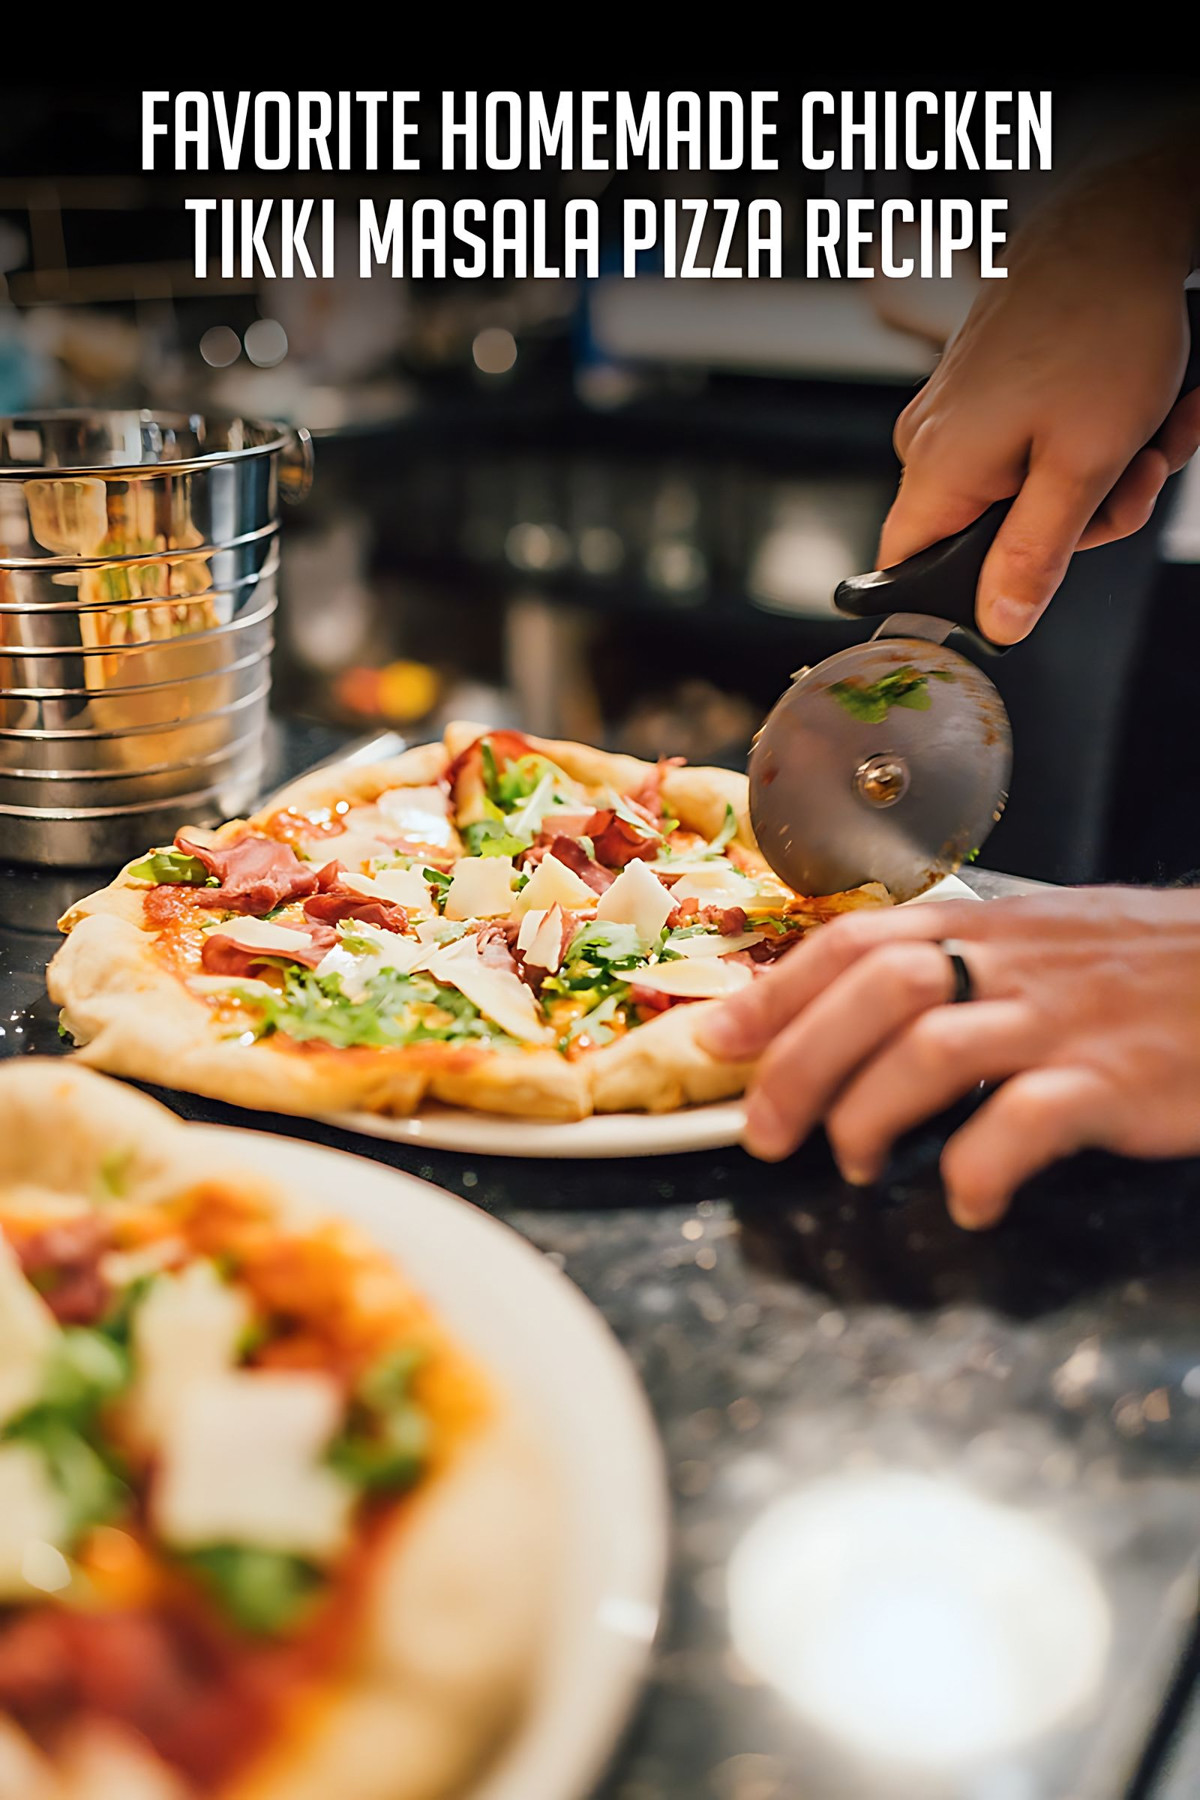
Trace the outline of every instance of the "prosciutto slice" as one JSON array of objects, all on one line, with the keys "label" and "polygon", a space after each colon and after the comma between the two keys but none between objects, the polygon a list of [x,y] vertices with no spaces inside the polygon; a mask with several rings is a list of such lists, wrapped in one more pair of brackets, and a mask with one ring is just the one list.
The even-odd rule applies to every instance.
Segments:
[{"label": "prosciutto slice", "polygon": [[220,885],[216,887],[196,887],[194,894],[201,905],[261,917],[279,905],[314,894],[318,887],[318,871],[300,860],[290,846],[263,836],[249,835],[228,846],[211,847],[195,842],[180,831],[174,840],[177,848],[200,861]]},{"label": "prosciutto slice", "polygon": [[305,901],[304,911],[306,919],[319,924],[335,925],[339,920],[354,919],[379,928],[399,933],[406,929],[408,922],[407,910],[397,902],[362,894],[343,883],[343,864],[336,860],[321,868],[317,875],[318,893]]},{"label": "prosciutto slice", "polygon": [[653,857],[662,842],[661,835],[653,824],[647,822],[640,827],[611,809],[604,809],[594,813],[584,826],[583,834],[592,840],[597,861],[611,869],[622,869],[633,859]]},{"label": "prosciutto slice", "polygon": [[309,945],[282,950],[250,949],[236,942],[234,938],[220,932],[210,933],[205,939],[201,959],[203,968],[207,973],[230,976],[250,976],[254,970],[274,960],[285,960],[315,969],[338,940],[337,931],[329,924],[314,924],[309,929]]},{"label": "prosciutto slice", "polygon": [[580,842],[564,835],[556,836],[550,846],[550,853],[572,870],[597,894],[604,894],[616,878],[612,870],[604,867],[590,856]]}]

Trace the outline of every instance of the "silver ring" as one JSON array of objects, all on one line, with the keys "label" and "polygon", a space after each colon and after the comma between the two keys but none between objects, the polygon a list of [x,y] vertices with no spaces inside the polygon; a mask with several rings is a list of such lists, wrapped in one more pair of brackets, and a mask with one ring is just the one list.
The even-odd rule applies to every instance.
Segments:
[{"label": "silver ring", "polygon": [[963,954],[964,946],[959,940],[941,940],[938,946],[946,956],[951,966],[954,983],[954,987],[948,1003],[955,1004],[972,1001],[975,997],[973,980],[969,966]]}]

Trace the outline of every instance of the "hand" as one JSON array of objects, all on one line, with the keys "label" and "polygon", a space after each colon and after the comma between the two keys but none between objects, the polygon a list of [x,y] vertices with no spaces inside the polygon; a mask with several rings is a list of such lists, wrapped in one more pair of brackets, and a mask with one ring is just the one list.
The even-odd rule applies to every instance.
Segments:
[{"label": "hand", "polygon": [[[990,903],[955,902],[853,913],[822,927],[714,1014],[700,1033],[706,1049],[732,1061],[762,1056],[749,1093],[745,1142],[752,1153],[771,1161],[787,1156],[821,1120],[845,1179],[863,1185],[879,1177],[896,1137],[986,1083],[997,1090],[948,1141],[941,1162],[950,1213],[963,1227],[985,1228],[1002,1217],[1016,1188],[1044,1166],[1086,1147],[1098,1147],[1140,1158],[1200,1153],[1200,893],[1101,888]],[[952,1006],[953,970],[938,940],[959,939],[972,979],[974,1000]]]},{"label": "hand", "polygon": [[894,446],[904,465],[901,487],[882,531],[878,565],[886,568],[968,525],[998,498],[1017,497],[984,565],[977,592],[977,619],[984,634],[1002,644],[1026,637],[1058,588],[1073,552],[1131,534],[1145,523],[1169,474],[1182,467],[1200,444],[1200,391],[1176,403],[1190,344],[1182,285],[1192,265],[1197,229],[1194,164],[1181,182],[1175,160],[1164,155],[1126,166],[1064,195],[1032,218],[1010,245],[1007,279],[988,282],[931,378],[898,418]]}]

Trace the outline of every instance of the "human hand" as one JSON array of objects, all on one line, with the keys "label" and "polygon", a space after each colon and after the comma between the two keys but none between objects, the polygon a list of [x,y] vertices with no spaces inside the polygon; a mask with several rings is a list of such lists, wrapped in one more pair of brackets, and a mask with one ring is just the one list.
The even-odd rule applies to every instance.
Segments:
[{"label": "human hand", "polygon": [[985,562],[977,591],[977,618],[982,632],[998,644],[1027,636],[1060,584],[1073,552],[1129,535],[1146,523],[1168,475],[1184,465],[1200,443],[1200,391],[1177,400],[1190,345],[1183,285],[1192,263],[1197,232],[1194,166],[1182,186],[1171,158],[1153,157],[1095,179],[1034,215],[1010,246],[1007,279],[987,283],[929,381],[899,416],[894,445],[904,465],[901,485],[880,537],[879,566],[888,567],[968,525],[996,500],[1017,496]]},{"label": "human hand", "polygon": [[[880,1175],[896,1137],[986,1083],[997,1090],[947,1142],[941,1164],[949,1210],[965,1228],[982,1228],[998,1222],[1018,1185],[1054,1160],[1091,1146],[1143,1158],[1200,1153],[1200,893],[1096,888],[983,904],[967,901],[848,914],[822,927],[712,1016],[699,1034],[707,1050],[730,1061],[761,1057],[748,1097],[745,1146],[765,1160],[781,1160],[822,1120],[845,1179],[865,1185]],[[957,939],[972,978],[973,1000],[952,1006],[953,969],[939,941]]]}]

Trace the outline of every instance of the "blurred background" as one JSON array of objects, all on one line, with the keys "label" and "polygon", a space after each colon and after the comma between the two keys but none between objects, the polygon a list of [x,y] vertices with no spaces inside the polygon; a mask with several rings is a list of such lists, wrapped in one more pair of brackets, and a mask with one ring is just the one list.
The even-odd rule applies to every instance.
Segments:
[{"label": "blurred background", "polygon": [[[896,478],[891,425],[972,299],[971,274],[935,284],[801,280],[800,208],[806,194],[1009,194],[1013,220],[1084,158],[1115,149],[1140,97],[1055,86],[1055,174],[800,177],[783,101],[779,175],[438,175],[437,92],[420,127],[428,168],[419,175],[141,174],[139,97],[104,88],[4,91],[0,118],[0,414],[36,407],[129,404],[236,411],[308,425],[318,443],[312,498],[286,521],[275,695],[278,710],[360,730],[386,724],[419,738],[455,714],[599,741],[636,752],[742,764],[754,727],[795,671],[863,635],[832,613],[831,590],[842,575],[868,568]],[[992,668],[1013,716],[1017,755],[1010,806],[984,857],[989,866],[1054,880],[1177,879],[1200,867],[1200,833],[1187,772],[1200,627],[1200,478],[1193,470],[1137,539],[1080,557],[1036,638]],[[615,213],[623,196],[669,193],[782,197],[788,235],[783,282],[663,282],[650,256],[637,280],[416,281],[357,276],[358,197],[544,194],[553,204],[589,192]],[[346,236],[332,280],[194,277],[188,196],[334,196]],[[857,70],[855,85],[904,88],[896,73]]]}]

